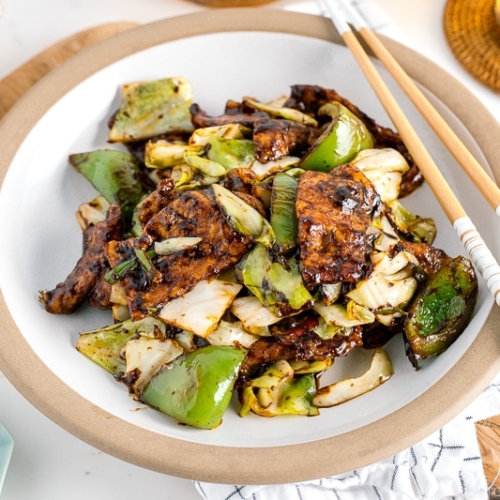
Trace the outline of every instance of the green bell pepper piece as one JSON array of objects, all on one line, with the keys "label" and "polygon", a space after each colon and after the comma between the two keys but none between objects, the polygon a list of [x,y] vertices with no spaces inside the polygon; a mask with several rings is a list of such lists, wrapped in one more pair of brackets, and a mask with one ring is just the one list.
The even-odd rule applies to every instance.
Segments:
[{"label": "green bell pepper piece", "polygon": [[464,257],[459,256],[447,262],[439,271],[431,275],[424,287],[416,296],[410,307],[404,328],[406,336],[411,352],[410,359],[422,359],[442,353],[459,337],[469,322],[475,307],[478,291],[477,277],[470,261]]},{"label": "green bell pepper piece", "polygon": [[222,417],[232,397],[232,393],[239,368],[246,355],[246,350],[227,346],[214,346],[210,345],[199,349],[183,357],[179,358],[152,378],[148,386],[144,389],[141,400],[145,403],[177,419],[182,423],[202,429],[211,429],[216,427],[221,423]]},{"label": "green bell pepper piece", "polygon": [[359,151],[366,149],[372,148],[374,144],[374,140],[372,135],[364,123],[344,106],[337,102],[333,102],[324,105],[319,111],[320,114],[327,114],[331,116],[332,120],[323,133],[316,141],[312,148],[304,157],[300,165],[301,168],[307,170],[316,170],[328,172],[332,170],[336,166],[347,163],[353,159]]},{"label": "green bell pepper piece", "polygon": [[70,155],[69,162],[77,171],[84,175],[109,203],[119,203],[122,207],[126,220],[131,220],[134,209],[141,199],[148,194],[151,189],[144,180],[137,161],[133,155],[115,150],[98,150],[94,151]]}]

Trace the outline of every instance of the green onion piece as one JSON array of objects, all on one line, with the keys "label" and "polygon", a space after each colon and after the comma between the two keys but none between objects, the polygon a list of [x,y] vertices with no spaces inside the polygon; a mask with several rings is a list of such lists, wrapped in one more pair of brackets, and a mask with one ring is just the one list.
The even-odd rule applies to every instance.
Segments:
[{"label": "green onion piece", "polygon": [[118,281],[124,277],[128,272],[134,269],[137,265],[137,261],[135,259],[131,259],[122,262],[109,271],[104,277],[104,279],[107,283],[112,284]]},{"label": "green onion piece", "polygon": [[168,255],[177,252],[192,248],[202,241],[202,238],[198,237],[177,237],[175,238],[168,238],[164,240],[155,242],[154,247],[156,254],[161,255]]},{"label": "green onion piece", "polygon": [[140,248],[134,248],[134,251],[140,264],[148,274],[152,275],[154,271],[154,267],[150,259],[150,257],[154,255],[154,254],[155,253],[151,254]]},{"label": "green onion piece", "polygon": [[213,184],[212,187],[218,204],[228,218],[231,225],[235,230],[257,242],[262,244],[268,248],[271,248],[275,240],[275,234],[269,222],[256,210],[232,192],[217,184]]}]

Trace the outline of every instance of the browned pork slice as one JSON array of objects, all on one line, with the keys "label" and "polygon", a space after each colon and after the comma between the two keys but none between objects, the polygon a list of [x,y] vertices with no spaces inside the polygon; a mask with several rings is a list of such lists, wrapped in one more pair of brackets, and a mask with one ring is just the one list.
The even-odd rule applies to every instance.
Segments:
[{"label": "browned pork slice", "polygon": [[178,237],[200,237],[201,241],[195,247],[168,255],[159,256],[153,259],[154,271],[149,273],[140,266],[125,275],[120,282],[126,294],[133,319],[138,319],[147,314],[150,309],[158,309],[174,298],[181,296],[190,290],[200,281],[214,277],[224,270],[236,264],[252,245],[250,240],[232,229],[227,223],[224,215],[217,205],[214,195],[211,189],[184,192],[146,223],[143,236],[138,240],[130,240],[111,243],[108,247],[108,258],[112,267],[134,256],[133,246],[149,247],[156,241]]},{"label": "browned pork slice", "polygon": [[111,301],[112,285],[105,280],[103,275],[101,277],[93,288],[91,293],[88,298],[89,304],[94,307],[105,310],[112,308],[113,302]]},{"label": "browned pork slice", "polygon": [[123,214],[119,205],[113,203],[109,209],[105,220],[94,225],[88,226],[83,233],[83,254],[64,282],[58,284],[54,290],[40,292],[39,300],[48,312],[56,314],[69,314],[75,311],[89,296],[95,287],[100,281],[109,268],[105,252],[106,245],[109,241],[121,239],[123,230]]},{"label": "browned pork slice", "polygon": [[270,119],[254,124],[253,140],[255,147],[255,158],[262,163],[270,161],[275,161],[285,156],[292,155],[301,155],[311,147],[319,136],[321,132],[318,128],[305,125],[301,123],[283,119]]},{"label": "browned pork slice", "polygon": [[210,116],[197,104],[192,104],[190,109],[193,125],[197,128],[201,128],[231,124],[239,124],[252,129],[256,123],[269,119],[269,114],[249,109],[242,110],[244,109],[233,107],[232,111],[219,116]]},{"label": "browned pork slice", "polygon": [[170,178],[160,180],[155,190],[146,197],[140,204],[138,212],[138,219],[141,225],[145,225],[153,216],[164,208],[177,196],[177,192],[175,189],[175,181]]},{"label": "browned pork slice", "polygon": [[343,165],[335,168],[331,173],[309,171],[304,173],[300,179],[297,193],[296,210],[298,221],[298,237],[302,267],[302,275],[307,286],[312,287],[321,284],[327,284],[339,282],[356,282],[364,276],[369,248],[369,238],[367,231],[373,213],[380,203],[379,197],[371,184],[362,172],[354,166]]}]

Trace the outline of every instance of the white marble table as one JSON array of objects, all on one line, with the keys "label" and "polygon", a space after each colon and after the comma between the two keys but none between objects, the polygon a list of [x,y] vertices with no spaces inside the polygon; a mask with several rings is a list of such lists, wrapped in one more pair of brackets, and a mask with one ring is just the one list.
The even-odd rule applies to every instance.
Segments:
[{"label": "white marble table", "polygon": [[[160,498],[164,500],[196,500],[200,498],[190,481],[171,477],[140,468],[107,455],[79,440],[57,426],[26,401],[0,372],[0,419],[14,437],[15,448],[1,496],[2,500],[63,500]],[[201,7],[188,1],[178,0],[7,0],[0,23],[0,79],[37,53],[54,43],[80,30],[103,23],[115,21],[132,21],[145,23],[176,15],[200,11]],[[373,0],[384,9],[403,30],[410,46],[437,63],[458,79],[476,95],[500,121],[500,98],[468,75],[455,60],[446,43],[442,27],[442,15],[446,0]],[[307,2],[290,0],[277,0],[272,7],[302,10]]]}]

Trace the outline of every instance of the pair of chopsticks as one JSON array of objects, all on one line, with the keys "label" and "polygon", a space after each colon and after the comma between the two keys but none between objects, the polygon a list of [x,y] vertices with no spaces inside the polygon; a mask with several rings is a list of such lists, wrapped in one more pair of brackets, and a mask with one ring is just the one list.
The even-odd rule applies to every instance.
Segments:
[{"label": "pair of chopsticks", "polygon": [[416,132],[381,77],[349,24],[350,22],[407,95],[468,175],[495,211],[500,217],[500,190],[436,110],[354,9],[344,0],[318,0],[354,57],[393,123],[448,218],[452,224],[475,266],[485,281],[497,304],[500,305],[500,266],[458,200]]}]

